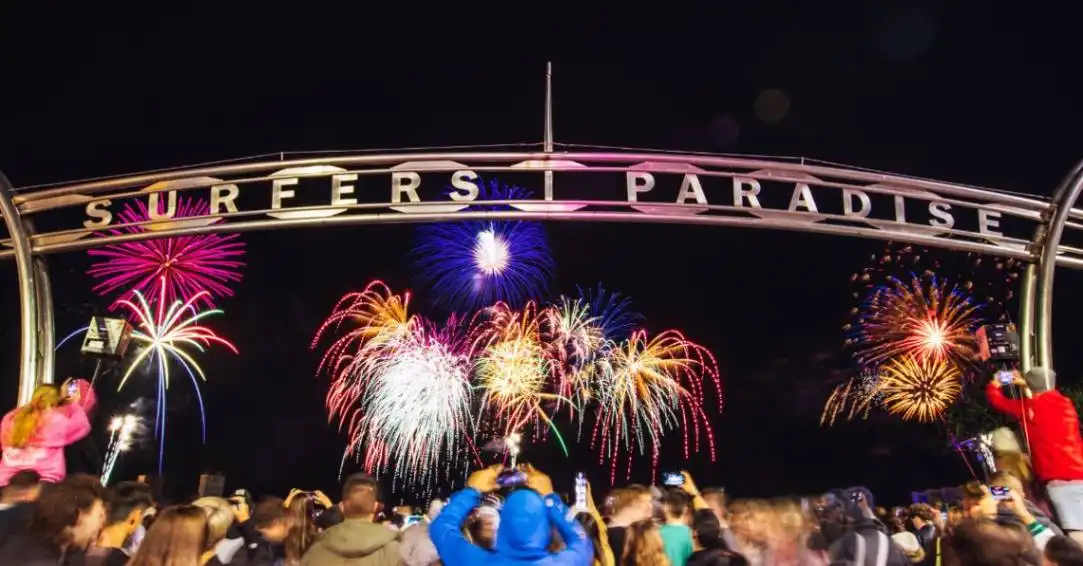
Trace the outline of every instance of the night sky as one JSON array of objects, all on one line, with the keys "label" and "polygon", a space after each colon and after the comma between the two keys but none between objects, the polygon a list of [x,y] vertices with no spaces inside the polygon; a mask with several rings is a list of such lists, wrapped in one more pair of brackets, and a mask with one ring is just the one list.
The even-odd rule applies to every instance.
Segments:
[{"label": "night sky", "polygon": [[[1031,13],[1012,5],[929,2],[821,3],[768,1],[695,5],[623,4],[604,7],[515,6],[488,13],[455,5],[395,5],[355,12],[305,3],[228,8],[220,4],[61,8],[45,3],[21,3],[0,22],[5,101],[0,106],[0,167],[19,187],[278,152],[541,142],[544,62],[554,61],[555,139],[563,143],[813,158],[1046,196],[1081,155],[1078,132],[1083,131],[1074,22],[1059,4]],[[717,354],[725,382],[725,409],[715,421],[718,464],[700,455],[689,465],[703,484],[724,485],[737,495],[795,494],[861,483],[894,500],[915,489],[962,483],[968,474],[935,427],[904,424],[887,417],[823,430],[818,423],[823,400],[852,367],[842,348],[842,331],[853,300],[849,279],[884,243],[790,233],[678,226],[562,223],[547,227],[557,265],[555,292],[601,282],[632,297],[651,329],[679,328]],[[326,382],[314,376],[318,356],[307,349],[315,329],[341,295],[379,277],[398,289],[412,286],[410,226],[297,230],[249,234],[246,277],[214,326],[238,345],[241,356],[211,355],[206,361],[209,443],[200,447],[194,399],[183,383],[171,391],[168,477],[178,491],[191,489],[202,471],[222,471],[231,487],[245,486],[259,492],[335,486],[342,440],[322,411]],[[50,257],[60,335],[79,326],[107,305],[91,293],[84,252]],[[1063,382],[1072,382],[1083,366],[1072,354],[1079,275],[1062,270],[1058,282],[1055,350]],[[0,309],[11,322],[0,329],[3,407],[15,402],[18,342],[15,268],[9,261],[0,268],[6,287]],[[558,477],[587,466],[599,482],[603,476],[584,446],[566,461],[540,446],[535,454]],[[87,375],[93,370],[73,346],[58,354],[58,372]],[[105,399],[105,414],[135,399],[139,386]],[[139,474],[152,460],[134,456],[122,463],[121,475]]]}]

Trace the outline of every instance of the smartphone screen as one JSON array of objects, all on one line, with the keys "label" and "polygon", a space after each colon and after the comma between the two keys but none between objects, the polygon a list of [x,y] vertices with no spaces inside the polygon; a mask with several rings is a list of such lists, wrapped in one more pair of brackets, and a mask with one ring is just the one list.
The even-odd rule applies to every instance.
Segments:
[{"label": "smartphone screen", "polygon": [[995,486],[991,486],[990,491],[994,499],[999,501],[1008,499],[1010,490],[1005,487]]},{"label": "smartphone screen", "polygon": [[584,511],[588,509],[587,500],[587,478],[583,472],[576,473],[575,482],[575,502],[574,504],[576,509],[580,511]]},{"label": "smartphone screen", "polygon": [[515,487],[523,485],[526,479],[526,474],[520,470],[510,469],[500,473],[500,474],[497,478],[497,484],[501,487]]},{"label": "smartphone screen", "polygon": [[67,396],[71,397],[76,395],[78,392],[78,385],[74,380],[67,385]]},{"label": "smartphone screen", "polygon": [[1009,384],[1013,382],[1014,375],[1012,371],[1008,370],[997,371],[996,376],[999,381],[1004,384]]},{"label": "smartphone screen", "polygon": [[663,481],[663,485],[671,487],[678,487],[683,485],[684,481],[683,473],[677,472],[668,472],[664,474]]}]

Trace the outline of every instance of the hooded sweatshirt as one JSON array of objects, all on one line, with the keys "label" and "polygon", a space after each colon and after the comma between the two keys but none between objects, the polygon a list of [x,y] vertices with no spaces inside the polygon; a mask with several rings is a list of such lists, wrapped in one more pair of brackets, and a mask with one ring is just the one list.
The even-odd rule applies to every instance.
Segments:
[{"label": "hooded sweatshirt", "polygon": [[358,519],[348,519],[322,533],[304,555],[301,562],[301,566],[398,566],[401,562],[399,552],[398,533],[382,525]]},{"label": "hooded sweatshirt", "polygon": [[[513,492],[507,497],[501,510],[495,548],[492,552],[473,545],[462,535],[461,528],[469,513],[481,502],[482,494],[470,487],[453,495],[438,517],[430,524],[430,536],[445,566],[471,566],[481,564],[488,566],[524,565],[555,566],[573,566],[588,565],[593,562],[593,548],[579,524],[569,517],[568,509],[554,493],[544,497],[531,490],[521,489]],[[554,528],[565,544],[565,549],[555,553],[548,551]]]}]

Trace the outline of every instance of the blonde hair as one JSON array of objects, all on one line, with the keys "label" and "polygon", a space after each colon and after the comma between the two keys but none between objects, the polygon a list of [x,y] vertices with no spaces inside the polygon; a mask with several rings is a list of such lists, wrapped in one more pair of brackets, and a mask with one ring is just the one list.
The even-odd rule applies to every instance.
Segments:
[{"label": "blonde hair", "polygon": [[622,564],[634,564],[638,566],[667,566],[670,562],[664,550],[664,545],[658,526],[650,519],[633,523],[627,530],[626,538],[620,562]]},{"label": "blonde hair", "polygon": [[24,447],[38,429],[42,415],[47,411],[55,408],[60,404],[61,398],[56,385],[42,384],[35,390],[30,402],[17,409],[13,418],[13,424],[8,437],[4,440],[7,447]]},{"label": "blonde hair", "polygon": [[207,528],[208,532],[207,551],[225,538],[235,519],[233,511],[228,501],[219,497],[202,497],[195,500],[191,505],[203,509],[207,516]]},{"label": "blonde hair", "polygon": [[208,524],[207,515],[204,509],[189,505],[168,508],[159,513],[140,545],[135,556],[128,562],[128,566],[200,566],[201,556],[208,545]]},{"label": "blonde hair", "polygon": [[808,530],[808,525],[804,512],[798,503],[792,500],[786,499],[780,499],[772,503],[778,535],[782,537],[784,540],[791,541],[799,540],[807,534]]},{"label": "blonde hair", "polygon": [[632,506],[645,498],[650,498],[651,494],[649,488],[636,484],[631,485],[613,490],[610,495],[612,502],[612,511],[614,514],[619,513]]}]

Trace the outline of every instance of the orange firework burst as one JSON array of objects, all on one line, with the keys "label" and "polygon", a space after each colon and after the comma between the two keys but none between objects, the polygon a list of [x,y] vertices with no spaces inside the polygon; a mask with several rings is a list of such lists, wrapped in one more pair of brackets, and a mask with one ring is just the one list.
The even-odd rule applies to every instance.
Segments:
[{"label": "orange firework burst", "polygon": [[955,364],[927,356],[923,357],[905,356],[901,358],[893,360],[881,368],[880,379],[878,390],[883,396],[882,405],[890,414],[899,415],[904,420],[915,420],[919,422],[931,422],[941,417],[943,413],[957,398],[961,390],[961,372]]},{"label": "orange firework burst", "polygon": [[972,303],[967,295],[932,276],[922,279],[914,276],[909,285],[901,280],[892,278],[887,285],[873,290],[863,307],[856,329],[848,341],[856,347],[855,357],[864,366],[879,364],[889,359],[907,356],[941,362],[950,361],[956,364],[966,364],[974,359],[976,346],[972,331],[980,323],[977,314],[978,306]]},{"label": "orange firework burst", "polygon": [[317,372],[326,372],[334,378],[327,398],[327,405],[331,414],[344,418],[363,393],[365,385],[360,378],[368,374],[365,366],[380,358],[376,354],[382,349],[407,336],[415,323],[414,317],[408,313],[410,294],[396,295],[383,281],[373,281],[367,285],[363,291],[347,294],[337,303],[331,314],[318,330],[311,346],[315,350],[325,333],[337,331],[343,324],[350,324],[351,329],[333,342],[324,353]]},{"label": "orange firework burst", "polygon": [[704,410],[703,377],[714,380],[720,409],[722,400],[717,364],[708,350],[688,340],[680,332],[669,330],[650,338],[644,330],[633,332],[629,339],[610,348],[607,356],[598,361],[596,397],[599,407],[592,440],[601,443],[600,458],[610,460],[611,476],[615,476],[619,453],[627,449],[630,460],[633,446],[641,453],[649,449],[656,469],[662,435],[673,428],[684,428],[684,457],[690,456],[690,435],[694,440],[695,449],[699,451],[701,430],[705,433],[712,461],[715,457],[713,435]]}]

